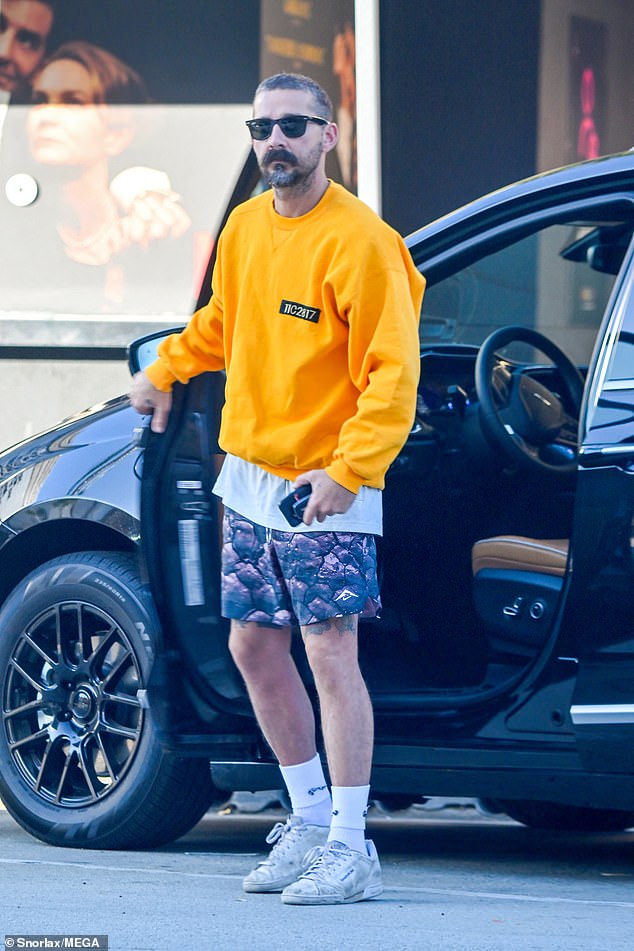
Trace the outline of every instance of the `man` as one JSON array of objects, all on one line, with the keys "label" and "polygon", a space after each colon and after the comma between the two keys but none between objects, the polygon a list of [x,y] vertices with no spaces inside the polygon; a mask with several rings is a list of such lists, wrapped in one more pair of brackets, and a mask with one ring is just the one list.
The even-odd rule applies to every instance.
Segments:
[{"label": "man", "polygon": [[[292,805],[292,815],[268,836],[273,852],[243,880],[246,892],[280,892],[286,904],[347,903],[377,896],[383,890],[376,848],[364,836],[373,742],[373,709],[357,661],[358,616],[375,616],[379,609],[374,535],[381,532],[381,492],[385,472],[408,435],[413,419],[419,367],[418,319],[424,283],[399,236],[354,196],[325,177],[325,159],[338,140],[330,99],[312,79],[294,74],[280,74],[263,81],[255,92],[254,118],[248,122],[260,168],[272,189],[234,209],[220,238],[210,303],[195,314],[187,328],[162,343],[157,361],[132,381],[131,401],[139,413],[153,411],[152,429],[164,431],[171,407],[170,386],[205,370],[226,367],[228,381],[219,442],[227,454],[215,491],[224,501],[223,614],[231,619],[230,651],[245,681],[258,722],[280,765]],[[319,697],[332,800],[317,753],[313,710],[290,653],[292,627],[299,625]],[[277,506],[293,486],[312,486],[302,524],[290,531]]]},{"label": "man", "polygon": [[34,72],[43,58],[47,40],[53,24],[53,3],[41,0],[2,0],[0,7],[0,90],[13,94],[21,87],[28,87],[29,78]]}]

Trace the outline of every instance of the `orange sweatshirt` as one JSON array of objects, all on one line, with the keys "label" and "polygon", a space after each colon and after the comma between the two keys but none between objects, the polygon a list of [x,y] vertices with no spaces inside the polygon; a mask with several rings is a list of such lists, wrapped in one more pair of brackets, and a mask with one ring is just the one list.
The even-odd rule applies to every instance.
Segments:
[{"label": "orange sweatshirt", "polygon": [[355,492],[361,484],[383,488],[385,472],[405,442],[413,421],[419,370],[418,323],[424,284],[400,236],[356,197],[332,182],[316,207],[299,218],[286,218],[275,213],[272,192],[266,192],[234,209],[220,238],[210,303],[195,313],[187,327],[161,343],[158,360],[145,371],[155,387],[167,391],[176,380],[183,382],[204,371],[226,368],[227,378],[219,444],[225,450],[291,481],[301,472],[323,467],[336,482]]}]

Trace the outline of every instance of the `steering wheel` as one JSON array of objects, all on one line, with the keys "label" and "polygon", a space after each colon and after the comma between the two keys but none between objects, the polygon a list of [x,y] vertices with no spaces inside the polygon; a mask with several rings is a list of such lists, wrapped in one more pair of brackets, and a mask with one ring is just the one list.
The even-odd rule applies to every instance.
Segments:
[{"label": "steering wheel", "polygon": [[[525,470],[561,475],[576,471],[578,424],[584,381],[577,368],[558,346],[537,331],[519,326],[508,326],[493,332],[481,345],[475,365],[475,385],[478,398],[482,428],[492,445]],[[499,357],[497,351],[511,343],[520,341],[531,345],[547,356],[558,370],[567,395],[574,409],[574,415],[566,412],[559,397],[524,371]]]}]

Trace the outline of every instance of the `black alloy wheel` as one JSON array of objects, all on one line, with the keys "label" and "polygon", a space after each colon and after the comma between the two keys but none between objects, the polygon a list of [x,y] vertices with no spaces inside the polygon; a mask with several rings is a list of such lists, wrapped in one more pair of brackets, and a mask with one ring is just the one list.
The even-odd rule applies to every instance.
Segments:
[{"label": "black alloy wheel", "polygon": [[93,604],[76,600],[52,605],[34,618],[18,637],[9,662],[3,695],[3,717],[9,749],[17,769],[33,791],[47,801],[71,808],[89,805],[109,794],[122,780],[137,750],[142,730],[144,714],[138,692],[142,684],[142,676],[134,649],[121,624]]},{"label": "black alloy wheel", "polygon": [[0,733],[0,793],[10,814],[31,833],[53,844],[97,848],[136,848],[168,842],[193,827],[210,803],[214,793],[207,762],[166,756],[159,745],[150,711],[144,706],[145,685],[160,632],[150,596],[139,578],[133,555],[91,552],[62,556],[41,566],[19,584],[0,610],[0,695],[3,709]]}]

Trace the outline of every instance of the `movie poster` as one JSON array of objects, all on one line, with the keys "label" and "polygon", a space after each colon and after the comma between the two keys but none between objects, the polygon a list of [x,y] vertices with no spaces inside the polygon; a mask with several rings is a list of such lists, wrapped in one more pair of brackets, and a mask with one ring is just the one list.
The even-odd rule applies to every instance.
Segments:
[{"label": "movie poster", "polygon": [[[570,89],[571,101],[570,112],[571,120],[569,161],[574,162],[594,159],[605,153],[607,63],[606,58],[606,24],[595,20],[574,16],[570,19]],[[573,276],[574,287],[571,322],[578,326],[596,326],[598,315],[605,305],[607,277],[595,271],[576,269]]]},{"label": "movie poster", "polygon": [[261,41],[260,72],[261,78],[280,71],[305,73],[325,88],[333,102],[335,120],[339,129],[339,141],[335,150],[329,157],[327,172],[330,177],[342,183],[353,192],[357,192],[355,43],[354,0],[262,0],[261,13]]},{"label": "movie poster", "polygon": [[189,0],[183,4],[153,0],[65,0],[61,3],[2,0],[2,37],[22,37],[24,42],[4,43],[0,69],[0,343],[13,346],[120,347],[145,332],[186,322],[197,300],[217,230],[251,147],[246,125],[259,72],[259,0],[243,0],[229,9],[222,0]]},{"label": "movie poster", "polygon": [[573,15],[570,22],[570,90],[571,102],[570,111],[571,121],[569,162],[596,158],[605,152],[604,141],[606,122],[606,25],[601,22]]}]

